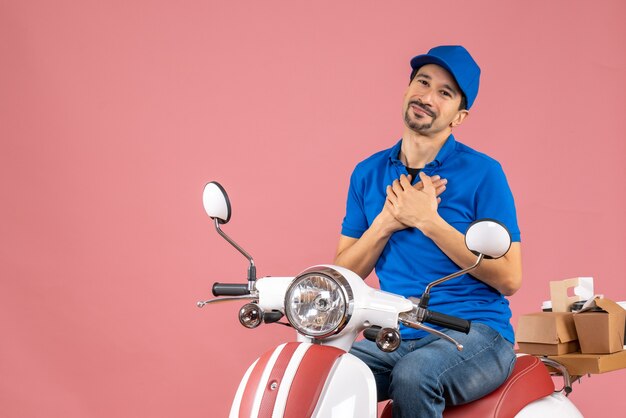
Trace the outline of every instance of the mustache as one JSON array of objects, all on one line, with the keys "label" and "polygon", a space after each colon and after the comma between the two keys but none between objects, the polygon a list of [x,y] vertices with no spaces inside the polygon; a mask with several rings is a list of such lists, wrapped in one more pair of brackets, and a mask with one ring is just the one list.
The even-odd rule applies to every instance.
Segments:
[{"label": "mustache", "polygon": [[411,100],[409,103],[409,107],[411,105],[416,105],[429,115],[429,116],[434,117],[436,116],[434,112],[428,108],[422,103],[419,101],[415,100]]}]

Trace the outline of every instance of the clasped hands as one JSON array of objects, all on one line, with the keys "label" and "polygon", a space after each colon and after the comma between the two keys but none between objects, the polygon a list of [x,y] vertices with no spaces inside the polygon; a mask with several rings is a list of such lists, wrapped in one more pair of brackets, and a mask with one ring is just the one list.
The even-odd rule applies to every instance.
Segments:
[{"label": "clasped hands", "polygon": [[437,208],[441,200],[438,196],[445,191],[447,180],[437,175],[431,177],[421,172],[419,172],[421,182],[411,185],[411,175],[402,175],[386,188],[386,200],[379,217],[386,231],[390,233],[409,227],[414,227],[421,230],[425,225],[438,217]]}]

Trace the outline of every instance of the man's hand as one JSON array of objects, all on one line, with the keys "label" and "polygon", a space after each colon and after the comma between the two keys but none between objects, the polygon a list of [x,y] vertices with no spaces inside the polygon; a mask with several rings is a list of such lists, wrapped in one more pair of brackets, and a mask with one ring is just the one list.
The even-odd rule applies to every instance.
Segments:
[{"label": "man's hand", "polygon": [[[430,177],[432,183],[437,197],[437,203],[439,204],[441,201],[440,195],[446,190],[447,179],[441,179],[439,175],[435,175]],[[423,190],[424,184],[421,180],[412,186],[419,191]],[[411,175],[407,175],[410,182],[411,180]]]},{"label": "man's hand", "polygon": [[[394,232],[407,228],[407,227],[412,226],[404,223],[395,216],[396,211],[392,203],[389,199],[389,191],[392,187],[388,187],[387,192],[388,197],[380,213],[375,220],[383,229],[386,234],[390,235]],[[430,182],[435,191],[437,204],[442,200],[437,196],[441,195],[446,188],[447,180],[445,179],[441,179],[439,175],[437,175],[430,177],[424,175]],[[412,186],[410,185],[411,177],[410,175],[406,176],[402,175],[400,179],[404,178],[406,181],[402,187],[408,187],[420,192],[423,192],[425,184],[423,180]],[[397,179],[393,184],[400,183]]]},{"label": "man's hand", "polygon": [[401,222],[394,216],[393,207],[389,200],[386,200],[384,205],[381,211],[375,219],[373,223],[380,227],[382,232],[384,236],[389,236],[395,232],[409,227]]},{"label": "man's hand", "polygon": [[[359,239],[341,235],[334,264],[348,268],[364,278],[370,274],[393,232],[407,228],[408,226],[399,221],[394,215],[395,209],[390,200],[386,199],[382,209],[373,222]],[[408,182],[408,187],[413,189],[417,192],[423,193],[424,187],[432,187],[436,196],[440,195],[445,189],[446,180],[442,180],[437,176],[429,177],[427,182],[423,180],[412,187],[410,187],[410,176],[404,179]]]},{"label": "man's hand", "polygon": [[411,226],[420,229],[426,224],[435,219],[438,215],[437,210],[439,200],[438,193],[445,191],[445,184],[439,184],[445,180],[436,179],[440,186],[436,187],[432,178],[421,172],[420,171],[421,187],[417,186],[415,187],[410,184],[410,177],[401,175],[399,180],[395,180],[392,185],[387,187],[387,201],[390,205],[390,210],[396,220],[400,223],[406,226]]}]

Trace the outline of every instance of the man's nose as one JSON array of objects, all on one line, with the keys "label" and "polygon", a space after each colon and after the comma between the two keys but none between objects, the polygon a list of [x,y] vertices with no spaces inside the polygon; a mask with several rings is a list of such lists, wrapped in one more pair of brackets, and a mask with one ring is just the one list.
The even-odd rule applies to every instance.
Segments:
[{"label": "man's nose", "polygon": [[432,89],[427,89],[427,90],[423,92],[420,98],[423,104],[430,106],[432,102],[432,97],[433,93]]}]

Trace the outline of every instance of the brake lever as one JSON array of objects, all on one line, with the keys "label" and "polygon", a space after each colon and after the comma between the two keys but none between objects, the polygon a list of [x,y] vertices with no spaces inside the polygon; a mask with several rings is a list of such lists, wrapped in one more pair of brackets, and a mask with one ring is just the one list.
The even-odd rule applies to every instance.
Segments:
[{"label": "brake lever", "polygon": [[406,312],[400,313],[399,318],[399,322],[404,325],[414,329],[423,330],[427,332],[437,336],[455,345],[458,351],[462,351],[464,347],[454,339],[448,335],[444,333],[430,327],[418,321],[413,321],[410,316],[414,311]]},{"label": "brake lever", "polygon": [[238,300],[258,300],[258,293],[255,292],[248,295],[233,296],[221,297],[211,299],[204,301],[200,301],[196,303],[197,308],[201,308],[208,304],[212,304],[217,303]]}]

